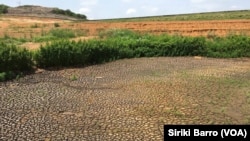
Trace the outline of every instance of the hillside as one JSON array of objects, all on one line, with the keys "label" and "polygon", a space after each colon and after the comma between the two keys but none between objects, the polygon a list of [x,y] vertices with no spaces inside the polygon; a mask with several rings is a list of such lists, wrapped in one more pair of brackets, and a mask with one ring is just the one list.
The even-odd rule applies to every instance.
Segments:
[{"label": "hillside", "polygon": [[142,21],[192,21],[211,20],[227,20],[250,19],[250,10],[238,10],[234,11],[221,11],[213,12],[195,13],[182,14],[170,15],[166,15],[152,16],[138,17],[124,18],[110,19],[106,19],[96,20],[99,21],[111,21],[118,22],[116,21],[123,22]]},{"label": "hillside", "polygon": [[8,16],[23,16],[28,17],[26,16],[37,17],[50,18],[54,18],[70,20],[87,20],[87,18],[85,15],[73,13],[72,11],[68,10],[61,10],[63,9],[45,7],[32,5],[26,5],[15,7],[11,7],[4,5],[0,5],[0,13],[1,13]]}]

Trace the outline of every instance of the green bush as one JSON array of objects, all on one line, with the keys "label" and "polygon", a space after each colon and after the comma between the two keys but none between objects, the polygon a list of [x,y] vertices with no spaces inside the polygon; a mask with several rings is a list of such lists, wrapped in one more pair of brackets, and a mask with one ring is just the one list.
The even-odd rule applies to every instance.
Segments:
[{"label": "green bush", "polygon": [[109,46],[107,46],[104,42],[95,40],[87,41],[81,41],[77,42],[65,40],[66,41],[62,40],[60,41],[52,42],[52,43],[45,45],[47,46],[42,47],[36,52],[35,59],[39,67],[53,67],[72,66],[76,66],[80,65],[82,66],[91,64],[95,64],[109,61],[113,60],[113,58],[118,50]]},{"label": "green bush", "polygon": [[0,14],[4,14],[9,12],[8,11],[9,6],[1,4],[0,5]]},{"label": "green bush", "polygon": [[31,25],[31,28],[39,28],[38,24],[36,23],[33,25]]},{"label": "green bush", "polygon": [[33,67],[32,53],[27,50],[23,48],[19,48],[14,45],[8,45],[4,43],[0,43],[0,81],[8,80],[14,78],[15,78],[16,75],[22,72],[30,71],[34,68]]},{"label": "green bush", "polygon": [[15,72],[15,73],[11,71],[6,71],[8,72],[1,72],[0,75],[0,82],[1,82],[13,79],[18,77],[19,75],[19,73]]},{"label": "green bush", "polygon": [[56,8],[57,9],[54,9],[53,8],[52,13],[56,14],[60,14],[63,15],[68,16],[79,19],[85,20],[88,18],[86,16],[81,14],[77,14],[69,10],[64,10]]},{"label": "green bush", "polygon": [[206,42],[207,46],[206,51],[206,56],[213,57],[227,58],[240,57],[250,57],[250,38],[249,36],[235,35],[230,35],[226,37],[217,37],[216,39],[210,40]]},{"label": "green bush", "polygon": [[67,29],[53,29],[51,30],[46,34],[42,36],[38,36],[33,38],[33,41],[36,42],[45,42],[59,40],[63,39],[67,39],[76,37],[76,34],[80,33],[73,30]]},{"label": "green bush", "polygon": [[60,24],[58,23],[54,23],[54,27],[60,27]]},{"label": "green bush", "polygon": [[24,71],[31,70],[33,65],[32,58],[32,54],[28,50],[23,48],[19,48],[14,45],[7,45],[3,43],[0,43],[0,72],[11,71]]},{"label": "green bush", "polygon": [[67,41],[62,40],[60,41],[56,41],[41,47],[35,54],[35,59],[38,67],[53,67],[70,66],[81,65],[83,61],[85,63],[86,58],[85,56],[87,55],[86,50],[88,50],[79,46],[79,45],[81,42],[76,43],[76,42],[65,40]]},{"label": "green bush", "polygon": [[43,47],[37,52],[36,59],[35,59],[39,67],[55,67],[84,65],[88,65],[101,63],[123,58],[144,57],[173,56],[193,56],[222,57],[250,57],[250,40],[248,36],[241,36],[231,35],[227,37],[208,39],[204,37],[188,37],[176,35],[177,36],[163,35],[142,35],[125,30],[110,30],[102,34],[105,39],[97,40],[81,41],[77,42],[71,41],[59,41],[50,43]]},{"label": "green bush", "polygon": [[0,38],[0,42],[8,45],[20,45],[30,40],[27,39],[25,38],[17,38],[11,37],[7,35],[3,35],[5,36],[2,38]]},{"label": "green bush", "polygon": [[7,80],[6,79],[6,72],[2,72],[1,74],[0,72],[0,82]]}]

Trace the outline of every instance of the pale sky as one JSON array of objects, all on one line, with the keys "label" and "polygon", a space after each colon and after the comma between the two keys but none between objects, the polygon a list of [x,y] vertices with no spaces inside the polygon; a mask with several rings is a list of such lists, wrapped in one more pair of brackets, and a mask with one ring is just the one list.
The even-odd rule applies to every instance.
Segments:
[{"label": "pale sky", "polygon": [[183,14],[187,13],[208,12],[216,11],[239,10],[250,10],[250,0],[63,0],[4,0],[0,0],[0,4],[5,4],[10,6],[15,7],[19,5],[37,5],[49,7],[57,7],[63,9],[69,9],[74,12],[86,15],[90,19],[106,19],[115,18],[134,17],[149,16],[160,15]]}]

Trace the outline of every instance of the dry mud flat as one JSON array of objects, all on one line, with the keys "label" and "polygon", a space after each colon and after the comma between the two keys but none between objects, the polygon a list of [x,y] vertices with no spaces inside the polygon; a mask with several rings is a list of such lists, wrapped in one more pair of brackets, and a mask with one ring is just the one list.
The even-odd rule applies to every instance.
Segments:
[{"label": "dry mud flat", "polygon": [[163,124],[250,124],[250,58],[232,59],[219,59],[192,57],[188,57],[164,58],[148,58],[126,59],[99,65],[80,68],[46,71],[36,74],[30,75],[12,82],[0,83],[0,140],[101,140],[163,140]]}]

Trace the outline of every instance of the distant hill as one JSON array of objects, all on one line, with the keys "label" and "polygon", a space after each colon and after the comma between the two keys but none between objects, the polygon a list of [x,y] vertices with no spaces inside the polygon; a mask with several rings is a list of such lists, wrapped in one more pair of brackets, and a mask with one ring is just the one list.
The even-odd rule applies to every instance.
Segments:
[{"label": "distant hill", "polygon": [[246,19],[250,19],[250,10],[237,10],[233,11],[221,11],[213,12],[195,13],[182,14],[170,15],[151,16],[139,17],[124,18],[110,19],[105,19],[95,20],[98,21],[111,21],[118,22],[139,21],[189,21],[212,20],[233,20]]},{"label": "distant hill", "polygon": [[77,14],[69,10],[64,10],[57,8],[51,8],[39,6],[31,5],[26,5],[15,7],[10,7],[6,5],[0,5],[0,14],[2,14],[12,16],[26,16],[39,17],[50,18],[54,18],[70,20],[87,20],[87,18],[86,16],[81,14]]}]

